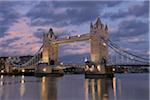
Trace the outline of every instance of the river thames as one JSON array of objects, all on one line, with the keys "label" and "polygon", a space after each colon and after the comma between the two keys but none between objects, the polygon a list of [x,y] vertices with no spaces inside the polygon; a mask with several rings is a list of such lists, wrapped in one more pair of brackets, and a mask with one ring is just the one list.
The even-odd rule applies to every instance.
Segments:
[{"label": "river thames", "polygon": [[83,74],[73,75],[65,75],[62,77],[44,77],[38,78],[40,77],[20,76],[10,76],[12,77],[5,76],[1,76],[0,79],[0,100],[149,100],[149,78],[148,73],[138,74],[133,73],[135,74],[115,74],[115,77],[112,79],[85,79]]}]

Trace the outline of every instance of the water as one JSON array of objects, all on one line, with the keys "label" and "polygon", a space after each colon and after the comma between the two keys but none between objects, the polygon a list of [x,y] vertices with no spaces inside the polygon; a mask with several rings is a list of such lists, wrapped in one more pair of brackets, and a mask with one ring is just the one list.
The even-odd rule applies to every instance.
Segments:
[{"label": "water", "polygon": [[11,77],[1,76],[0,79],[0,100],[149,100],[149,81],[148,74],[116,74],[114,78],[112,79],[86,79],[85,80],[84,75],[66,75],[62,77],[42,77],[42,78],[22,76],[18,77]]}]

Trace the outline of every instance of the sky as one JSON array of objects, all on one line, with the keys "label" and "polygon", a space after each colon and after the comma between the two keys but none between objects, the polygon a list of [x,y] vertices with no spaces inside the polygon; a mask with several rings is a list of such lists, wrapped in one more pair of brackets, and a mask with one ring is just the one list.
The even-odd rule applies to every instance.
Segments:
[{"label": "sky", "polygon": [[[54,33],[59,37],[72,36],[72,35],[88,33],[90,30],[90,24],[91,22],[95,23],[97,17],[100,17],[102,23],[107,24],[109,33],[109,39],[111,40],[122,48],[128,51],[141,56],[147,57],[150,55],[149,46],[149,2],[141,0],[135,1],[92,1],[43,1],[39,0],[35,1],[4,1],[0,0],[0,56],[17,56],[30,55],[34,55],[41,46],[43,40],[42,35],[49,30],[50,27],[53,28]],[[85,41],[83,42],[76,42],[69,44],[61,45],[59,49],[59,54],[60,60],[64,60],[72,62],[75,61],[82,61],[85,57],[89,56],[90,50],[90,41]],[[70,57],[72,57],[75,59],[70,60]]]}]

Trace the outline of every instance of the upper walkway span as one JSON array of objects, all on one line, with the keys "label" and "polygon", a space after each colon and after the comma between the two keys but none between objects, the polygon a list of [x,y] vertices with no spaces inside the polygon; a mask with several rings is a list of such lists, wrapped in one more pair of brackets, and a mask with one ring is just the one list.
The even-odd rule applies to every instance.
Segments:
[{"label": "upper walkway span", "polygon": [[78,35],[74,36],[70,36],[63,38],[57,39],[52,41],[52,43],[57,44],[64,44],[78,41],[83,41],[91,39],[90,38],[90,34],[88,33],[86,34]]}]

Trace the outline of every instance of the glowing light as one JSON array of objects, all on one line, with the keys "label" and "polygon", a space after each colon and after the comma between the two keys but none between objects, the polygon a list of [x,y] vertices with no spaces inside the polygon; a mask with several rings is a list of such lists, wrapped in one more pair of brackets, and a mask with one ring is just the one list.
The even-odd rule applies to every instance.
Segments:
[{"label": "glowing light", "polygon": [[4,73],[4,70],[1,70],[1,73]]},{"label": "glowing light", "polygon": [[88,70],[93,71],[94,69],[94,65],[92,65],[92,67]]},{"label": "glowing light", "polygon": [[101,70],[101,66],[99,64],[97,67],[98,72],[99,71]]},{"label": "glowing light", "polygon": [[95,80],[93,79],[91,79],[91,90],[92,96],[92,100],[96,100],[96,92],[95,89],[96,91],[95,87],[96,89],[95,84]]},{"label": "glowing light", "polygon": [[21,80],[20,83],[21,83],[20,86],[20,94],[22,97],[25,93],[25,84],[24,75],[23,75]]},{"label": "glowing light", "polygon": [[113,92],[115,100],[116,100],[116,77],[114,77],[113,80]]},{"label": "glowing light", "polygon": [[46,77],[42,77],[41,90],[41,99],[43,100],[47,100],[47,96],[49,96],[47,94],[48,90],[46,82]]},{"label": "glowing light", "polygon": [[3,79],[3,75],[1,75],[1,79]]},{"label": "glowing light", "polygon": [[60,65],[63,65],[63,62],[61,62]]},{"label": "glowing light", "polygon": [[85,58],[84,62],[87,62],[88,60],[89,59]]},{"label": "glowing light", "polygon": [[21,80],[21,83],[24,84],[25,82],[25,80]]},{"label": "glowing light", "polygon": [[115,68],[111,69],[114,71],[115,71]]},{"label": "glowing light", "polygon": [[80,37],[80,35],[77,35],[77,37]]},{"label": "glowing light", "polygon": [[103,43],[103,46],[106,46],[106,43]]},{"label": "glowing light", "polygon": [[90,68],[89,67],[87,64],[85,67],[85,71],[86,71]]},{"label": "glowing light", "polygon": [[23,68],[22,70],[23,74],[25,71]]},{"label": "glowing light", "polygon": [[0,85],[3,85],[4,84],[2,80],[0,83]]},{"label": "glowing light", "polygon": [[44,63],[44,61],[42,60],[40,61],[38,62],[40,63]]},{"label": "glowing light", "polygon": [[24,79],[24,75],[22,75],[22,79]]},{"label": "glowing light", "polygon": [[46,72],[46,68],[43,68],[43,71]]},{"label": "glowing light", "polygon": [[89,95],[88,97],[89,91],[89,85],[88,81],[90,80],[86,79],[85,80],[85,100],[89,100]]},{"label": "glowing light", "polygon": [[45,83],[46,79],[46,77],[42,77],[42,83]]}]

